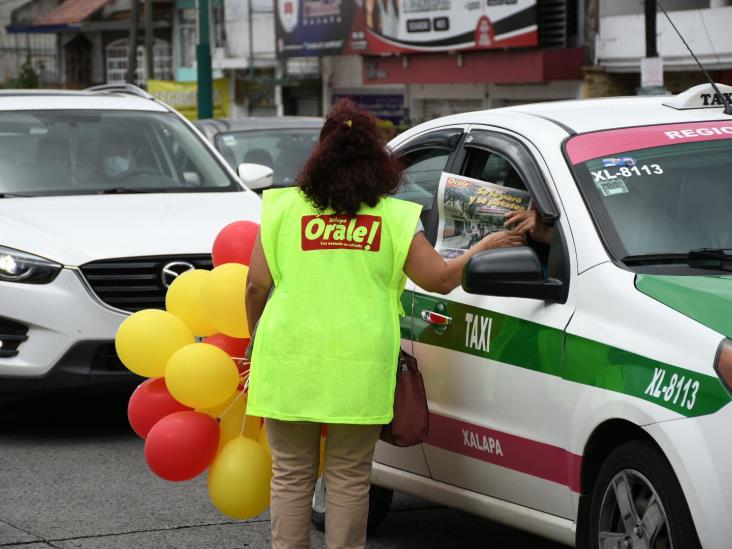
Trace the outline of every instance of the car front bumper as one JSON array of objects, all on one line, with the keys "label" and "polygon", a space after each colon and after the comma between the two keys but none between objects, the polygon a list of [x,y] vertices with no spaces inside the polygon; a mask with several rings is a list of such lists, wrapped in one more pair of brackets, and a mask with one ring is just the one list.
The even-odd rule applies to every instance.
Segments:
[{"label": "car front bumper", "polygon": [[7,324],[26,327],[26,339],[18,344],[15,356],[0,356],[0,394],[11,394],[58,389],[82,388],[90,385],[129,386],[139,383],[141,379],[125,369],[116,357],[113,340],[118,327],[128,314],[103,304],[91,290],[78,269],[64,268],[52,283],[40,285],[0,282],[0,316]]},{"label": "car front bumper", "polygon": [[685,419],[669,420],[644,427],[660,446],[673,467],[687,500],[702,547],[706,549],[729,549],[732,545],[732,469],[732,437],[728,435],[732,422],[732,402],[713,414]]}]

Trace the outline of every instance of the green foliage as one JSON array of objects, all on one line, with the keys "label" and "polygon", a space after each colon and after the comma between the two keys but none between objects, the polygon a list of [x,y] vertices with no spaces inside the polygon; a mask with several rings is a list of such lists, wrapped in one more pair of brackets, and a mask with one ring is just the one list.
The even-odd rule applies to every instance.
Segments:
[{"label": "green foliage", "polygon": [[18,77],[7,81],[4,85],[5,88],[18,89],[34,89],[39,87],[39,74],[33,66],[31,60],[27,59],[21,67]]}]

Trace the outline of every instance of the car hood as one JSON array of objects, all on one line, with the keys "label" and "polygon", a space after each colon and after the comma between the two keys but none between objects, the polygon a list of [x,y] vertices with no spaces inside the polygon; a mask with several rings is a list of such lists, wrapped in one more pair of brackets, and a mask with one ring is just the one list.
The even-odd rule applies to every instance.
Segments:
[{"label": "car hood", "polygon": [[161,255],[210,253],[215,236],[228,223],[239,220],[260,221],[261,199],[253,191],[238,192],[209,192],[64,196],[0,199],[0,245],[24,251],[70,266],[78,266],[97,259]]},{"label": "car hood", "polygon": [[636,287],[643,293],[679,312],[728,337],[732,337],[732,276],[682,276],[638,275],[636,279]]}]

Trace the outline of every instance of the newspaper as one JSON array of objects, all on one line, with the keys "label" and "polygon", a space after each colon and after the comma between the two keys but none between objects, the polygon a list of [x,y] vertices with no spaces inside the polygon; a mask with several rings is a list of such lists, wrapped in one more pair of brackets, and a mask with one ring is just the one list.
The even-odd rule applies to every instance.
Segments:
[{"label": "newspaper", "polygon": [[505,230],[505,215],[510,212],[525,210],[531,207],[531,196],[525,191],[453,174],[443,173],[439,184],[438,195],[439,222],[436,248],[442,257],[449,258],[458,256],[485,236],[494,232]]}]

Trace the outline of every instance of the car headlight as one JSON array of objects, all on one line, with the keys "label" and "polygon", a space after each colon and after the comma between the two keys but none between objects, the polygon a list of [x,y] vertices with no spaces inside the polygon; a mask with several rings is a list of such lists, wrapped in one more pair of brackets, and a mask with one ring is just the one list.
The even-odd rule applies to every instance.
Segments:
[{"label": "car headlight", "polygon": [[40,257],[36,256],[20,251],[0,246],[0,281],[34,284],[43,284],[51,282],[62,269],[61,265]]},{"label": "car headlight", "polygon": [[730,393],[732,393],[732,340],[724,338],[721,342],[718,348],[716,355],[714,367],[720,379]]}]

